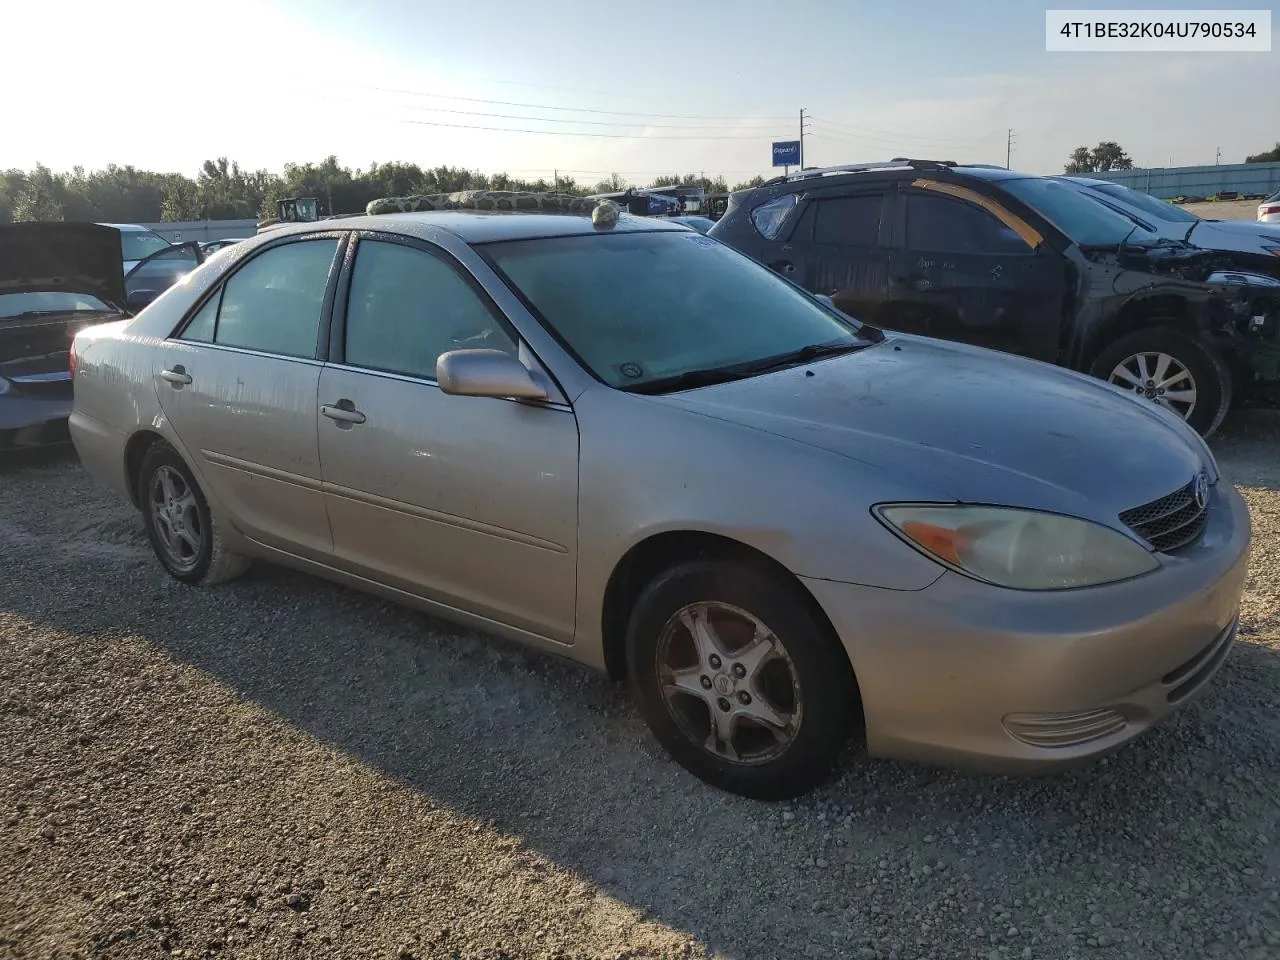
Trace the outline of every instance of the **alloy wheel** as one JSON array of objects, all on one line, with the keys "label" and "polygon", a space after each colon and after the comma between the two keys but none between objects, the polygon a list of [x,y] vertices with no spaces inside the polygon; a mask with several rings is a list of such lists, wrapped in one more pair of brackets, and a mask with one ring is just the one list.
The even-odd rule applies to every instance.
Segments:
[{"label": "alloy wheel", "polygon": [[795,668],[781,640],[762,622],[747,611],[725,603],[701,602],[679,609],[666,623],[656,647],[658,678],[664,704],[684,735],[714,756],[741,764],[765,763],[777,759],[794,742],[802,717],[803,702]]},{"label": "alloy wheel", "polygon": [[157,536],[157,541],[167,560],[179,573],[193,570],[199,561],[204,541],[205,533],[194,492],[180,472],[169,465],[161,465],[153,473],[149,489],[149,507]]},{"label": "alloy wheel", "polygon": [[1190,418],[1197,402],[1197,385],[1188,367],[1169,354],[1158,352],[1143,352],[1128,357],[1115,366],[1108,379],[1111,383],[1167,408],[1185,420]]}]

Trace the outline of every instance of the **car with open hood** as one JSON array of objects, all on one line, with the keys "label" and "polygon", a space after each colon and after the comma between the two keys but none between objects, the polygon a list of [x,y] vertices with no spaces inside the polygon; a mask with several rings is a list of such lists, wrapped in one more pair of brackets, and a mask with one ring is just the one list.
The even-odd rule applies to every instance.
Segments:
[{"label": "car with open hood", "polygon": [[189,249],[167,245],[137,262],[128,274],[124,271],[119,230],[92,223],[42,222],[0,225],[0,450],[67,443],[66,421],[73,405],[69,347],[76,333],[87,326],[123,319],[142,309],[195,264]]},{"label": "car with open hood", "polygon": [[1206,436],[1216,429],[1233,401],[1265,398],[1280,382],[1280,257],[1209,249],[1165,235],[1087,196],[1082,185],[991,167],[902,158],[888,162],[808,170],[732,195],[728,211],[709,232],[856,317],[883,327],[1006,351],[1097,376],[1178,414]]},{"label": "car with open hood", "polygon": [[217,584],[244,573],[252,558],[293,566],[625,677],[653,734],[680,764],[712,784],[753,797],[793,796],[825,777],[851,736],[875,755],[1019,770],[1052,768],[1117,749],[1202,691],[1232,650],[1251,532],[1247,509],[1198,434],[1170,412],[1093,378],[977,347],[885,331],[854,320],[722,243],[680,225],[569,197],[483,193],[376,201],[366,216],[277,226],[208,261],[135,319],[78,333],[72,435],[86,469],[135,505],[159,564],[185,585]]},{"label": "car with open hood", "polygon": [[1084,194],[1141,224],[1145,230],[1169,239],[1226,255],[1237,254],[1236,265],[1239,269],[1255,270],[1274,277],[1280,277],[1280,225],[1240,219],[1215,220],[1200,217],[1183,206],[1173,204],[1119,183],[1088,177],[1063,175],[1052,178],[1081,188]]}]

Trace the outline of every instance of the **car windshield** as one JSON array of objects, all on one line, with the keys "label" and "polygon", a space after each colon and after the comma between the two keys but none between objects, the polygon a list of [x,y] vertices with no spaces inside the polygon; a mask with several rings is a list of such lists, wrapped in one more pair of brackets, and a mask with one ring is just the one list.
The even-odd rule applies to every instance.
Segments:
[{"label": "car windshield", "polygon": [[661,232],[603,234],[494,243],[478,248],[535,309],[543,321],[597,378],[618,389],[635,389],[656,381],[768,361],[814,345],[859,344],[859,324],[821,305],[766,268],[714,240],[697,233]]},{"label": "car windshield", "polygon": [[1200,219],[1198,216],[1148,194],[1140,192],[1119,184],[1090,184],[1087,188],[1109,196],[1159,220],[1170,222],[1194,223]]},{"label": "car windshield", "polygon": [[1050,179],[1030,177],[1023,179],[1004,180],[999,183],[1002,188],[1034,209],[1052,223],[1070,239],[1080,246],[1118,246],[1136,230],[1149,238],[1154,234],[1131,219],[1083,195],[1076,185]]},{"label": "car windshield", "polygon": [[0,320],[34,314],[70,312],[116,312],[114,308],[98,298],[88,294],[63,291],[24,291],[0,294]]},{"label": "car windshield", "polygon": [[140,260],[170,246],[169,242],[157,234],[147,231],[122,231],[120,233],[121,239],[122,259],[127,262]]}]

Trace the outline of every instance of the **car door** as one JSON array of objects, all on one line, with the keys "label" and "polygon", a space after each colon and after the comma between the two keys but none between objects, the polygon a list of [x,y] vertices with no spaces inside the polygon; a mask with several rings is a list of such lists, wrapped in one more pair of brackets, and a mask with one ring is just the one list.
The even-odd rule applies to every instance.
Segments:
[{"label": "car door", "polygon": [[[865,187],[857,191],[811,196],[806,200],[788,244],[782,254],[784,275],[797,280],[810,292],[829,296],[837,308],[858,319],[875,322],[888,288],[889,249],[884,231],[887,192],[884,188]],[[785,269],[793,263],[796,268],[794,274]]]},{"label": "car door", "polygon": [[358,240],[331,354],[320,378],[319,444],[325,491],[337,562],[354,572],[446,605],[564,642],[573,640],[576,575],[578,436],[576,418],[567,405],[445,395],[436,385],[436,359],[451,349],[483,347],[519,351],[517,335],[471,275],[438,247],[367,233]]},{"label": "car door", "polygon": [[889,300],[880,318],[885,326],[902,331],[964,342],[1050,361],[1057,359],[1059,330],[1067,292],[1067,264],[1060,254],[1048,247],[1034,229],[995,202],[967,188],[949,184],[924,185],[919,181],[903,189],[900,198],[902,241],[890,257]]},{"label": "car door", "polygon": [[249,537],[279,549],[313,558],[330,556],[332,542],[322,490],[316,426],[323,320],[332,301],[342,234],[290,237],[253,255],[204,297],[177,332],[159,347],[155,381],[160,402],[189,459],[228,510],[234,525]]}]

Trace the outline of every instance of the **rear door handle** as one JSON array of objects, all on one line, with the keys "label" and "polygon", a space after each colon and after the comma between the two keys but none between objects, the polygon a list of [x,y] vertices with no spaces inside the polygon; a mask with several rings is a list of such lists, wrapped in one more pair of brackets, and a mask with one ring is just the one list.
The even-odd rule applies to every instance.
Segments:
[{"label": "rear door handle", "polygon": [[171,369],[163,369],[160,375],[166,381],[175,386],[188,385],[192,383],[192,377],[186,373],[183,365],[176,365]]},{"label": "rear door handle", "polygon": [[366,420],[365,415],[354,408],[354,404],[349,399],[341,399],[334,405],[325,404],[320,407],[322,415],[340,423],[351,424],[363,424]]}]

